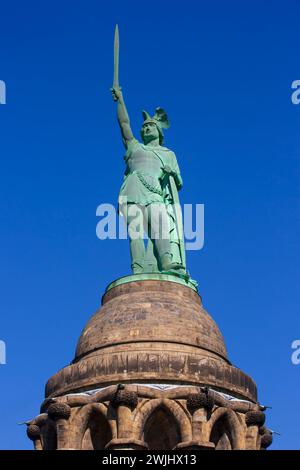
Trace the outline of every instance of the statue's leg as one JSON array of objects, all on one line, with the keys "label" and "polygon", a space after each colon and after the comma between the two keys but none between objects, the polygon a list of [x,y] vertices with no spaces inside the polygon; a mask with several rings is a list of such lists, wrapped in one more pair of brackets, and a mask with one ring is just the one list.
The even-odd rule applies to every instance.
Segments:
[{"label": "statue's leg", "polygon": [[178,270],[183,268],[182,264],[172,260],[172,256],[170,238],[170,231],[169,216],[165,204],[161,203],[154,203],[147,206],[148,228],[148,233],[155,246],[156,251],[158,258],[158,264],[162,271]]},{"label": "statue's leg", "polygon": [[131,263],[131,267],[134,274],[143,273],[144,271],[144,263],[145,251],[144,240],[134,240],[130,239],[130,245]]},{"label": "statue's leg", "polygon": [[[144,265],[145,272],[150,273],[154,272],[156,273],[160,272],[160,271],[159,267],[158,269],[157,256],[155,256],[155,248],[151,238],[148,237],[147,243],[147,245],[145,241],[145,249],[146,251]],[[146,228],[145,232],[148,233]]]},{"label": "statue's leg", "polygon": [[[174,211],[173,205],[168,205],[167,208],[170,224],[170,240],[171,246],[172,262],[180,263],[184,267],[179,271],[176,272],[182,274],[187,274],[185,266],[185,256],[183,260],[182,250],[184,250],[183,233],[179,233],[179,229]],[[181,235],[182,245],[179,238]]]},{"label": "statue's leg", "polygon": [[144,221],[143,208],[137,205],[129,203],[123,213],[125,217],[127,225],[128,234],[130,242],[131,266],[134,274],[136,274],[144,272],[145,249],[144,236]]}]

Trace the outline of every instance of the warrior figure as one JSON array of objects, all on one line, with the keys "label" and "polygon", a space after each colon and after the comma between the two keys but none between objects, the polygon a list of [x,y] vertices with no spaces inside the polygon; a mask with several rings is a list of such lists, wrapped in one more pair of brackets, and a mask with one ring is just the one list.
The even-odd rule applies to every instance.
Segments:
[{"label": "warrior figure", "polygon": [[[126,152],[125,158],[126,168],[124,179],[119,196],[119,211],[125,217],[128,229],[133,274],[139,273],[160,272],[187,276],[185,265],[185,255],[182,224],[178,193],[183,184],[175,154],[163,145],[163,130],[169,127],[167,113],[161,108],[157,108],[154,117],[143,111],[144,120],[141,131],[142,142],[137,141],[131,130],[129,118],[124,101],[121,89],[113,87],[112,92],[114,100],[118,102],[117,113],[118,119]],[[147,249],[144,240],[146,234],[148,238]]]}]

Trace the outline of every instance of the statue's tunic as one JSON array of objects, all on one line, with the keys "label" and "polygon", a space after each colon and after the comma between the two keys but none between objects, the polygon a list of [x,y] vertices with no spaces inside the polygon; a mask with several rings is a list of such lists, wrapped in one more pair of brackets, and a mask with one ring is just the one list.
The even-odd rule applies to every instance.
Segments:
[{"label": "statue's tunic", "polygon": [[144,205],[148,205],[152,203],[162,203],[167,204],[171,202],[165,199],[169,196],[161,184],[161,178],[163,175],[163,168],[166,164],[175,172],[179,175],[179,170],[175,154],[166,147],[145,145],[133,138],[128,145],[126,154],[124,158],[126,163],[126,169],[123,183],[119,195],[119,205],[126,202]]},{"label": "statue's tunic", "polygon": [[[182,225],[178,226],[176,222],[176,216],[174,212],[173,205],[178,199],[177,187],[174,183],[172,192],[167,178],[162,182],[163,170],[164,166],[168,166],[181,178],[176,156],[172,151],[165,147],[159,146],[144,145],[133,138],[128,144],[125,157],[126,167],[123,183],[121,187],[118,200],[120,213],[125,215],[127,209],[124,206],[125,214],[123,210],[123,204],[138,204],[144,206],[155,203],[164,205],[168,218],[170,247],[173,261],[185,265],[183,250],[180,244],[180,240],[183,240],[183,230]],[[144,260],[145,268],[148,272],[157,272],[158,268],[156,258],[154,254],[152,240],[149,238],[147,248],[146,259]]]}]

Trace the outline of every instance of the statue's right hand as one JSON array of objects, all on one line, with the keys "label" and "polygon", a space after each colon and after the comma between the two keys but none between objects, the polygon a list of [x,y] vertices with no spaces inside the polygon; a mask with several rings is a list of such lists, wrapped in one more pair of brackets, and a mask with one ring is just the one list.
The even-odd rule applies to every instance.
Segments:
[{"label": "statue's right hand", "polygon": [[120,88],[111,88],[111,90],[114,101],[118,101],[122,96],[122,93]]}]

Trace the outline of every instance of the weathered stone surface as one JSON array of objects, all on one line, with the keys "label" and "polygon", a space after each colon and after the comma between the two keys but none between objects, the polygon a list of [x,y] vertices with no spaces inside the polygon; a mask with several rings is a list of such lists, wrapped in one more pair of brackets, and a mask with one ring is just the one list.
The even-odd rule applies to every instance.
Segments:
[{"label": "weathered stone surface", "polygon": [[[247,449],[258,450],[269,446],[272,437],[269,430],[260,428],[258,423],[247,426],[247,415],[249,411],[253,413],[259,412],[259,405],[248,401],[245,409],[245,401],[231,400],[222,395],[221,407],[219,403],[220,393],[210,389],[206,392],[212,397],[215,404],[208,411],[206,400],[198,400],[193,410],[190,405],[194,403],[195,395],[207,396],[195,386],[171,386],[163,389],[143,384],[128,384],[123,387],[110,386],[91,395],[85,394],[62,396],[55,400],[57,406],[69,404],[71,413],[68,421],[50,419],[41,421],[41,441],[36,433],[35,447],[49,450],[58,449],[99,450],[106,449],[133,450],[138,449],[161,450],[230,450]],[[119,391],[123,395],[115,408],[110,405]],[[38,416],[31,424],[38,421]],[[133,398],[134,406],[130,406]]]},{"label": "weathered stone surface", "polygon": [[197,410],[201,408],[204,408],[210,410],[213,408],[214,404],[214,400],[211,394],[206,394],[202,392],[200,392],[196,394],[190,394],[187,401],[187,408],[190,412],[192,414]]},{"label": "weathered stone surface", "polygon": [[38,426],[34,424],[30,424],[27,428],[27,435],[29,439],[34,441],[40,438],[40,430],[39,426]]},{"label": "weathered stone surface", "polygon": [[246,424],[249,425],[254,425],[263,426],[265,422],[265,414],[261,411],[250,411],[246,413]]},{"label": "weathered stone surface", "polygon": [[65,419],[65,420],[69,419],[69,418],[71,414],[71,408],[65,403],[61,403],[57,402],[59,403],[54,403],[50,405],[47,411],[50,418],[53,420]]},{"label": "weathered stone surface", "polygon": [[122,388],[118,386],[117,390],[113,397],[112,398],[111,403],[114,408],[116,408],[120,406],[125,406],[131,409],[133,409],[137,406],[138,400],[137,393],[132,391],[128,391],[124,386]]},{"label": "weathered stone surface", "polygon": [[273,437],[271,432],[266,432],[268,433],[263,434],[261,438],[261,447],[262,449],[266,449],[271,445],[273,441]]},{"label": "weathered stone surface", "polygon": [[[149,280],[116,285],[104,295],[102,306],[90,320],[80,336],[74,361],[49,379],[46,388],[46,398],[41,407],[42,414],[29,423],[29,437],[34,440],[35,449],[79,449],[90,450],[113,449],[159,449],[163,450],[180,449],[198,450],[265,449],[270,445],[273,435],[263,426],[265,416],[257,402],[256,386],[252,379],[230,363],[227,356],[223,338],[215,322],[203,308],[201,298],[193,289],[167,281]],[[94,390],[92,394],[83,391]],[[234,396],[234,401],[227,394]]]},{"label": "weathered stone surface", "polygon": [[229,363],[223,338],[216,324],[203,307],[200,296],[190,288],[166,281],[140,281],[121,285],[113,288],[104,295],[102,306],[86,325],[79,340],[73,364],[61,370],[48,381],[46,388],[46,396],[50,397],[81,390],[105,386],[116,383],[145,382],[159,382],[204,385],[210,385],[256,402],[256,387],[251,378]]},{"label": "weathered stone surface", "polygon": [[165,281],[140,281],[124,284],[114,288],[104,295],[102,306],[88,322],[82,333],[77,346],[75,361],[100,348],[116,345],[146,341],[156,341],[177,343],[200,347],[220,356],[226,358],[227,356],[223,338],[216,324],[204,309],[199,295],[188,287]]}]

